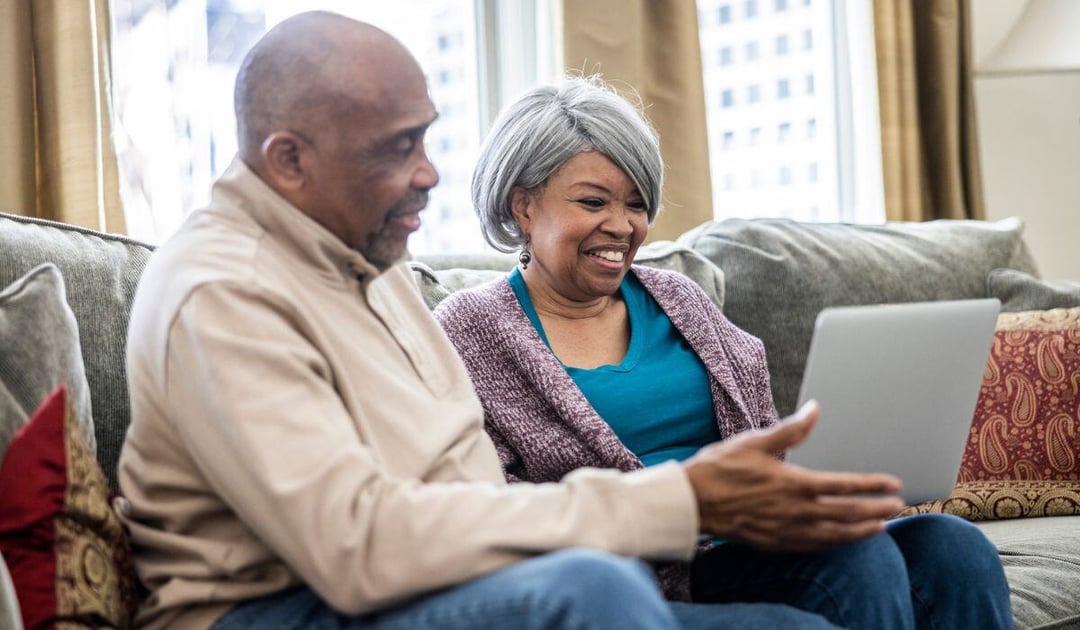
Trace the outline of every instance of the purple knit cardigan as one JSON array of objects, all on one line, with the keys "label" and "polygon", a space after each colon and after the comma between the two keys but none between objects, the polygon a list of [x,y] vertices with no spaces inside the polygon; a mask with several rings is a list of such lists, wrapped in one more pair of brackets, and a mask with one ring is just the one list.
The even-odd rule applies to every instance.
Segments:
[{"label": "purple knit cardigan", "polygon": [[[639,458],[629,451],[600,417],[531,324],[507,280],[503,278],[469,290],[457,291],[441,302],[434,313],[464,361],[485,412],[485,427],[495,444],[506,475],[509,481],[556,482],[572,470],[583,467],[615,468],[626,472],[644,467]],[[764,348],[761,341],[732,325],[695,282],[676,272],[634,265],[630,268],[701,360],[709,373],[715,420],[724,439],[746,429],[766,427],[778,421],[772,398]],[[658,571],[669,599],[688,599],[688,573],[685,562]],[[642,402],[660,406],[662,400]]]}]

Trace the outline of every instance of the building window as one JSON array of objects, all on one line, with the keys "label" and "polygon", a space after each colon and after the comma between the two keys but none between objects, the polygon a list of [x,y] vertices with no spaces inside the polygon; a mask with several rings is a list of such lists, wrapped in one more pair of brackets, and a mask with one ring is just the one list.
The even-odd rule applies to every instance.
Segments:
[{"label": "building window", "polygon": [[761,127],[754,127],[750,129],[748,145],[751,146],[756,146],[760,143],[761,133]]},{"label": "building window", "polygon": [[789,139],[790,135],[791,127],[790,123],[786,122],[778,124],[777,133],[777,139],[778,143],[786,143]]},{"label": "building window", "polygon": [[744,6],[744,13],[746,18],[752,18],[756,17],[758,13],[758,9],[757,0],[746,0]]},{"label": "building window", "polygon": [[730,5],[725,4],[720,6],[717,12],[717,20],[719,24],[727,24],[731,22],[731,9]]},{"label": "building window", "polygon": [[806,135],[808,140],[812,140],[816,139],[817,133],[816,134],[817,129],[816,118],[811,118],[807,120],[806,131],[807,131]]},{"label": "building window", "polygon": [[780,168],[778,174],[778,181],[781,186],[789,186],[792,182],[792,172],[791,167],[785,165]]},{"label": "building window", "polygon": [[809,51],[813,49],[813,30],[807,29],[802,32],[802,47],[804,51]]},{"label": "building window", "polygon": [[783,12],[788,9],[788,5],[787,0],[775,0],[774,5],[776,12]]},{"label": "building window", "polygon": [[753,84],[748,86],[747,95],[747,102],[750,104],[754,104],[760,102],[760,86],[757,84]]},{"label": "building window", "polygon": [[733,131],[725,131],[722,136],[722,148],[726,150],[731,148],[734,143],[735,135]]},{"label": "building window", "polygon": [[809,182],[817,182],[818,178],[818,166],[816,162],[811,162],[808,166],[807,174],[807,178]]},{"label": "building window", "polygon": [[730,65],[733,60],[732,48],[727,46],[720,49],[719,61],[720,65],[725,66]]},{"label": "building window", "polygon": [[755,41],[745,43],[745,61],[756,61],[759,57],[759,44]]},{"label": "building window", "polygon": [[780,100],[787,99],[790,95],[790,83],[788,79],[781,79],[777,81],[777,98]]},{"label": "building window", "polygon": [[733,90],[729,89],[724,89],[721,93],[721,107],[726,108],[731,108],[734,104],[734,99]]},{"label": "building window", "polygon": [[778,56],[783,56],[788,54],[789,50],[788,36],[785,33],[784,35],[780,35],[775,38],[775,54]]},{"label": "building window", "polygon": [[805,90],[806,94],[810,96],[814,95],[815,89],[815,84],[814,75],[810,74],[805,77]]}]

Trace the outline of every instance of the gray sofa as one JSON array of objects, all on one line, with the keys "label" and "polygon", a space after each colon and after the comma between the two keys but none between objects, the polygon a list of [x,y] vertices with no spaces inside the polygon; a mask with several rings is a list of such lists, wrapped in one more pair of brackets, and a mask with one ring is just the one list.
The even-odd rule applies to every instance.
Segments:
[{"label": "gray sofa", "polygon": [[[1032,280],[1038,273],[1022,238],[1022,226],[1015,220],[993,223],[969,221],[867,226],[798,223],[781,220],[730,220],[703,224],[673,242],[655,243],[642,248],[638,262],[682,271],[702,285],[734,323],[762,339],[768,352],[775,399],[781,414],[793,409],[814,319],[821,307],[835,305],[986,297],[990,277],[1007,273]],[[67,299],[75,315],[92,403],[98,460],[115,490],[117,460],[130,415],[125,385],[123,351],[128,312],[136,282],[153,248],[133,240],[51,222],[0,214],[0,288],[5,287],[40,263],[52,262],[60,269],[67,287]],[[998,546],[1010,583],[1017,628],[1080,628],[1080,517],[1063,516],[981,522],[980,526]],[[424,257],[411,263],[427,303],[432,307],[450,292],[498,277],[514,264],[513,256],[488,255]],[[1073,298],[1071,285],[1045,287],[1058,296],[1060,307]],[[1026,302],[1006,299],[1006,307],[1032,307],[1030,291]]]}]

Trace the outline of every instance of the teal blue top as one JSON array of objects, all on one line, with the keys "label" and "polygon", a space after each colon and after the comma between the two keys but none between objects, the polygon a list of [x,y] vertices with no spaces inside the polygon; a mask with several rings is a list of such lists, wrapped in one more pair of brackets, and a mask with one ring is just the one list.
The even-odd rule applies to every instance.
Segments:
[{"label": "teal blue top", "polygon": [[[715,419],[709,378],[705,366],[657,303],[632,273],[627,273],[620,287],[630,321],[631,336],[628,350],[621,364],[588,369],[563,366],[601,418],[610,426],[621,442],[647,466],[670,460],[685,460],[706,444],[720,440],[721,436]],[[515,268],[508,279],[517,299],[545,344],[550,345],[519,270]]]}]

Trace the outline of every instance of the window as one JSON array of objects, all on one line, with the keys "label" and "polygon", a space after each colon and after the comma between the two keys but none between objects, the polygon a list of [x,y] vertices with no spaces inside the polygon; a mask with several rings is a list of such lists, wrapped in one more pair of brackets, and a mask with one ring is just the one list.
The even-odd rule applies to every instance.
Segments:
[{"label": "window", "polygon": [[722,138],[722,147],[725,149],[729,149],[733,146],[734,142],[735,135],[733,131],[724,131]]},{"label": "window", "polygon": [[760,102],[760,86],[756,84],[751,84],[753,85],[748,86],[747,96],[747,100],[748,104],[754,104]]},{"label": "window", "polygon": [[752,146],[756,146],[759,144],[761,136],[761,127],[753,127],[750,130],[748,145]]},{"label": "window", "polygon": [[786,186],[791,185],[792,181],[792,174],[791,167],[785,165],[780,168],[778,174],[778,183],[782,186]]},{"label": "window", "polygon": [[745,45],[745,61],[754,61],[758,59],[759,55],[759,46],[757,42],[747,42]]},{"label": "window", "polygon": [[788,36],[786,35],[780,35],[775,38],[775,54],[778,56],[782,56],[787,55],[789,51]]},{"label": "window", "polygon": [[[721,152],[719,145],[711,148],[710,163],[714,181],[722,181],[726,174],[732,174],[740,187],[714,186],[714,207],[718,220],[737,212],[741,216],[780,216],[803,220],[879,222],[884,219],[872,28],[872,3],[837,0],[766,0],[765,10],[759,10],[752,24],[745,25],[742,53],[727,67],[705,76],[707,94],[714,94],[719,87],[743,82],[747,107],[706,108],[709,127],[733,131],[740,142]],[[712,60],[719,46],[731,46],[731,38],[701,38],[703,60]],[[696,0],[700,9],[709,13],[721,0]],[[751,85],[764,86],[756,103]],[[765,47],[765,59],[760,59],[760,47]]]},{"label": "window", "polygon": [[778,143],[785,143],[789,140],[790,136],[791,126],[789,122],[783,122],[778,125],[777,132],[777,139]]},{"label": "window", "polygon": [[[426,74],[439,117],[427,134],[427,149],[441,176],[440,184],[432,192],[421,230],[410,238],[410,249],[418,254],[481,251],[487,248],[468,200],[471,171],[482,134],[502,104],[536,81],[555,78],[550,0],[509,3],[463,2],[459,0],[417,0],[407,3],[389,3],[378,0],[312,0],[303,3],[274,0],[170,0],[166,2],[112,0],[114,131],[123,178],[122,193],[131,236],[157,243],[173,232],[190,210],[206,205],[212,181],[227,167],[236,149],[232,93],[235,74],[247,50],[269,28],[293,14],[310,9],[326,9],[365,19],[395,35],[413,52]],[[493,39],[478,24],[496,24]]]},{"label": "window", "polygon": [[731,64],[733,60],[732,48],[727,46],[720,49],[720,65],[726,66]]},{"label": "window", "polygon": [[721,106],[724,108],[731,108],[734,104],[734,99],[733,90],[729,89],[726,89],[721,92]]},{"label": "window", "polygon": [[731,6],[726,4],[719,7],[717,14],[718,18],[717,19],[718,23],[723,24],[728,24],[731,20]]},{"label": "window", "polygon": [[781,100],[790,97],[790,83],[788,79],[781,79],[777,81],[777,98]]},{"label": "window", "polygon": [[757,4],[757,0],[746,0],[744,7],[745,11],[744,12],[746,18],[752,18],[757,16],[758,10]]}]

